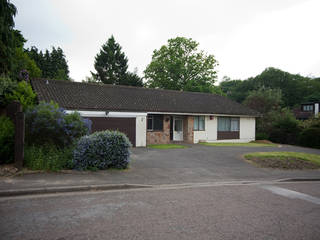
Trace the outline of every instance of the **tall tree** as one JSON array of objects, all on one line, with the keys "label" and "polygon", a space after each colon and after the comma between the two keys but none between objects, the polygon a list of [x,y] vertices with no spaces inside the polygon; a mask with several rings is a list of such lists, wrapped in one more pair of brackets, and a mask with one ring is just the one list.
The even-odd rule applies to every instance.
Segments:
[{"label": "tall tree", "polygon": [[11,69],[12,63],[13,58],[17,44],[16,40],[17,34],[13,29],[15,24],[14,21],[14,16],[16,15],[17,11],[16,7],[11,3],[7,0],[0,0],[0,74],[8,74]]},{"label": "tall tree", "polygon": [[62,49],[59,46],[58,48],[52,47],[51,52],[47,49],[46,50],[44,54],[43,52],[38,50],[35,46],[33,46],[29,49],[25,50],[29,57],[34,60],[41,70],[42,72],[42,77],[47,78],[62,80],[70,80],[69,74],[69,70],[66,58]]},{"label": "tall tree", "polygon": [[141,87],[143,86],[143,82],[142,78],[138,76],[137,72],[137,68],[133,71],[135,72],[129,72],[129,70],[126,74],[125,82],[121,83],[124,85],[127,85]]},{"label": "tall tree", "polygon": [[126,82],[127,77],[126,76],[127,71],[128,67],[128,60],[124,53],[121,49],[122,49],[120,45],[116,42],[113,35],[112,35],[105,44],[102,45],[100,52],[96,56],[94,65],[96,72],[91,74],[98,80],[106,84],[112,84],[121,85]]},{"label": "tall tree", "polygon": [[144,72],[148,87],[155,88],[202,92],[215,92],[217,88],[213,85],[217,78],[217,74],[215,69],[218,64],[214,56],[198,50],[198,43],[190,38],[177,37],[173,39],[169,39],[167,45],[163,45],[159,50],[154,50],[151,63],[147,67]]}]

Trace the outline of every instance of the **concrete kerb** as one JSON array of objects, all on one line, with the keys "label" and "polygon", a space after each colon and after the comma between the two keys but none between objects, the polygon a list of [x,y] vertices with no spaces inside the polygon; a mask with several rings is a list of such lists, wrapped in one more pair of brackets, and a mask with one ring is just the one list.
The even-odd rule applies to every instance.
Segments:
[{"label": "concrete kerb", "polygon": [[282,183],[299,182],[303,182],[320,181],[320,179],[316,178],[288,178],[286,179],[277,179],[265,181],[241,181],[241,180],[217,182],[195,183],[173,184],[154,185],[136,184],[119,184],[97,185],[75,186],[53,187],[34,188],[22,189],[18,189],[0,190],[0,197],[11,197],[29,195],[52,194],[78,192],[103,191],[123,190],[146,189],[177,189],[182,188],[205,187],[215,186],[236,185],[249,185],[272,184]]},{"label": "concrete kerb", "polygon": [[145,188],[149,188],[153,187],[149,185],[131,184],[115,184],[109,185],[111,184],[107,185],[97,185],[77,186],[55,187],[33,188],[23,189],[19,189],[1,190],[0,193],[0,197],[4,197],[19,196],[26,195],[47,194],[65,193],[70,192],[77,192],[98,191],[119,190],[132,189]]}]

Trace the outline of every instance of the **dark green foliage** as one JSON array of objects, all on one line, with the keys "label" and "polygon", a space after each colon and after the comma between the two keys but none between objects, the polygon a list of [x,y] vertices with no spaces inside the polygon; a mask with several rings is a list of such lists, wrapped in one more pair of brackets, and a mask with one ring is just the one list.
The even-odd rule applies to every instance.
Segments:
[{"label": "dark green foliage", "polygon": [[306,129],[305,129],[301,132],[300,139],[300,145],[308,147],[319,148],[320,148],[320,127],[311,127]]},{"label": "dark green foliage", "polygon": [[301,105],[300,104],[307,99],[314,99],[315,95],[320,92],[320,78],[315,78],[313,79],[308,77],[304,77],[298,74],[291,74],[275,68],[269,68],[266,69],[260,74],[255,77],[246,79],[242,81],[238,80],[231,80],[227,77],[220,84],[221,89],[232,99],[240,103],[244,101],[251,91],[257,90],[261,88],[280,89],[282,93],[282,98],[283,104],[287,107],[292,107],[297,104]]},{"label": "dark green foliage", "polygon": [[0,164],[13,162],[14,156],[14,125],[11,120],[7,117],[3,116],[0,116]]},{"label": "dark green foliage", "polygon": [[24,166],[32,170],[45,170],[56,171],[64,169],[73,169],[72,157],[73,151],[73,146],[66,147],[64,148],[60,148],[54,145],[46,144],[44,145],[37,145],[25,146],[25,153]]},{"label": "dark green foliage", "polygon": [[269,134],[268,134],[264,132],[257,132],[256,135],[256,140],[265,140],[269,138]]},{"label": "dark green foliage", "polygon": [[275,89],[265,88],[261,88],[250,92],[246,99],[244,100],[244,104],[250,108],[259,112],[263,114],[270,112],[272,110],[277,109],[281,106],[282,102],[282,94],[280,89]]},{"label": "dark green foliage", "polygon": [[35,104],[36,96],[36,95],[33,91],[31,85],[25,81],[21,81],[17,83],[17,84],[11,91],[5,94],[5,103],[8,104],[14,101],[18,101],[20,102],[22,106],[24,111]]},{"label": "dark green foliage", "polygon": [[14,27],[14,16],[16,15],[17,11],[16,7],[11,3],[7,0],[0,0],[0,74],[8,74],[11,69],[12,62],[15,48],[16,48],[16,43]]},{"label": "dark green foliage", "polygon": [[0,107],[5,107],[8,103],[5,97],[5,95],[11,94],[13,91],[17,86],[17,82],[11,80],[11,78],[3,76],[0,76]]},{"label": "dark green foliage", "polygon": [[273,119],[272,122],[272,128],[268,131],[270,134],[269,139],[274,142],[286,144],[297,144],[298,142],[298,138],[301,131],[301,129],[299,125],[299,121],[295,119],[295,118],[291,111],[287,109],[283,109],[280,111],[272,113],[276,115],[272,116]]},{"label": "dark green foliage", "polygon": [[244,100],[244,104],[252,109],[253,109],[262,114],[259,118],[256,119],[256,129],[257,134],[256,138],[260,141],[262,137],[266,137],[263,139],[268,139],[270,132],[273,128],[273,124],[278,115],[281,114],[281,107],[282,102],[281,97],[281,90],[277,89],[261,88],[257,90],[250,92],[248,97]]},{"label": "dark green foliage", "polygon": [[25,116],[26,122],[26,142],[30,145],[34,144],[38,145],[49,144],[53,144],[60,147],[67,146],[71,144],[82,136],[88,134],[90,130],[91,124],[88,120],[81,117],[79,113],[75,112],[71,114],[66,114],[63,108],[59,108],[57,104],[41,102],[40,104],[28,109]]},{"label": "dark green foliage", "polygon": [[147,67],[144,72],[147,81],[146,85],[151,88],[156,88],[187,91],[202,92],[216,92],[216,88],[214,85],[217,75],[215,69],[218,64],[213,55],[206,54],[202,51],[198,50],[198,42],[182,37],[178,37],[173,39],[169,39],[167,45],[163,45],[159,50],[154,50],[151,63]]},{"label": "dark green foliage", "polygon": [[141,79],[135,72],[131,73],[132,72],[127,72],[126,75],[125,81],[122,82],[122,85],[126,85],[133,86],[142,87],[143,85],[142,77]]},{"label": "dark green foliage", "polygon": [[51,52],[47,49],[44,54],[43,52],[38,50],[35,46],[34,46],[29,49],[26,49],[25,51],[31,59],[35,61],[36,65],[41,69],[43,78],[47,78],[61,80],[70,80],[69,75],[69,70],[66,58],[62,49],[59,46],[58,48],[52,47]]},{"label": "dark green foliage", "polygon": [[106,43],[102,45],[102,49],[100,51],[96,56],[94,66],[97,73],[92,73],[93,77],[99,81],[106,84],[125,85],[127,79],[126,75],[128,67],[128,60],[124,53],[121,49],[121,47],[115,40],[113,36],[111,36]]},{"label": "dark green foliage", "polygon": [[[27,53],[25,53],[22,47],[17,47],[14,52],[12,63],[11,71],[10,74],[11,78],[18,81],[24,80],[28,81],[30,77],[31,78],[41,77],[41,71],[37,65],[36,65],[35,61],[30,58]],[[24,72],[26,72],[26,76],[21,75]]]},{"label": "dark green foliage", "polygon": [[75,168],[80,170],[93,169],[101,169],[116,168],[123,169],[128,167],[129,161],[129,154],[130,156],[129,148],[131,144],[126,135],[117,131],[104,131],[100,132],[96,132],[88,136],[82,137],[78,142],[76,147],[74,151],[73,160]]}]

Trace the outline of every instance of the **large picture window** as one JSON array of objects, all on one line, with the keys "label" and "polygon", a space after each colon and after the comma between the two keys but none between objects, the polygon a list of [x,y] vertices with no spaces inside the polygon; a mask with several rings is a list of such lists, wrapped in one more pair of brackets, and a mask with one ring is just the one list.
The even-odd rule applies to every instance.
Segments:
[{"label": "large picture window", "polygon": [[218,131],[232,132],[239,131],[239,118],[223,117],[218,117]]},{"label": "large picture window", "polygon": [[147,118],[147,130],[150,131],[163,131],[163,115],[148,115]]},{"label": "large picture window", "polygon": [[204,131],[205,129],[205,117],[203,116],[195,116],[194,119],[194,131]]}]

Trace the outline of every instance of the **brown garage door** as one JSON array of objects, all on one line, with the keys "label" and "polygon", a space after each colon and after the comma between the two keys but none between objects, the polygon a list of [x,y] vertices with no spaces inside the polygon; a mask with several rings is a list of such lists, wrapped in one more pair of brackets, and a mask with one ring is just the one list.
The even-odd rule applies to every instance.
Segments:
[{"label": "brown garage door", "polygon": [[126,134],[133,146],[136,146],[136,119],[134,118],[113,118],[95,117],[91,117],[89,118],[92,122],[92,132],[107,130],[117,130]]}]

